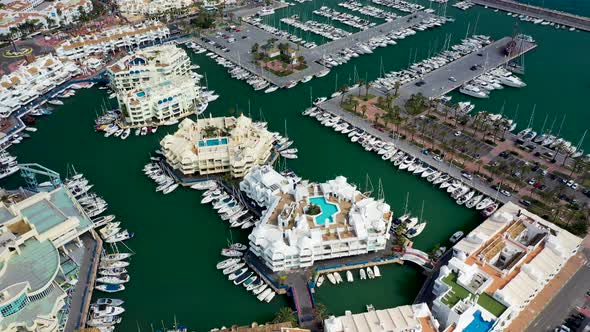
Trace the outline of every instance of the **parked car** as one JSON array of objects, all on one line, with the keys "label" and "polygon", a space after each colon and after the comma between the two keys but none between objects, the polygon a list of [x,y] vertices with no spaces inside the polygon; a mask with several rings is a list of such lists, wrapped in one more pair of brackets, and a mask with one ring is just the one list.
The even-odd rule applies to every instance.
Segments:
[{"label": "parked car", "polygon": [[504,189],[502,189],[501,188],[500,193],[507,197],[511,197],[511,193],[508,191]]},{"label": "parked car", "polygon": [[465,172],[461,172],[461,175],[465,178],[471,180],[473,178],[472,174]]},{"label": "parked car", "polygon": [[454,133],[454,137],[455,135],[456,137],[461,136],[462,132],[461,131],[457,131]]}]

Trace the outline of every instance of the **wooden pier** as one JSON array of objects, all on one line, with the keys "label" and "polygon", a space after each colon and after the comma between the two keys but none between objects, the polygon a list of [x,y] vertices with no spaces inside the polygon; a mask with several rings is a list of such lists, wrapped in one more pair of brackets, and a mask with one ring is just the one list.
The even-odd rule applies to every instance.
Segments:
[{"label": "wooden pier", "polygon": [[483,6],[495,8],[500,10],[529,16],[541,19],[558,24],[567,26],[586,31],[590,31],[590,18],[576,15],[564,12],[526,4],[510,0],[472,0],[473,3]]}]

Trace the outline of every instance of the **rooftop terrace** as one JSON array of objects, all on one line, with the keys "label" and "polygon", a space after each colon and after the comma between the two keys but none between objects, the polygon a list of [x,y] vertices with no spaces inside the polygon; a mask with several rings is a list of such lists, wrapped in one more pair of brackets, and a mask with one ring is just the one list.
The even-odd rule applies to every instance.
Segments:
[{"label": "rooftop terrace", "polygon": [[[452,290],[442,298],[442,302],[450,307],[453,306],[462,300],[474,296],[467,289],[457,283],[457,273],[450,273],[449,275],[442,279]],[[492,314],[498,317],[506,310],[505,306],[486,293],[479,294],[477,304]]]}]

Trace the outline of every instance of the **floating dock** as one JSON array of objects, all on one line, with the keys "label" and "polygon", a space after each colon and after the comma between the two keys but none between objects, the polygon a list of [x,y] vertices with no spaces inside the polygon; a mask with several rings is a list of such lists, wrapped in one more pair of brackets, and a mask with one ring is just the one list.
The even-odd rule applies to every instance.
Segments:
[{"label": "floating dock", "polygon": [[563,25],[586,31],[590,31],[590,18],[576,15],[564,12],[526,4],[510,0],[472,0],[473,3],[480,5],[498,9],[504,11],[510,12],[537,18]]}]

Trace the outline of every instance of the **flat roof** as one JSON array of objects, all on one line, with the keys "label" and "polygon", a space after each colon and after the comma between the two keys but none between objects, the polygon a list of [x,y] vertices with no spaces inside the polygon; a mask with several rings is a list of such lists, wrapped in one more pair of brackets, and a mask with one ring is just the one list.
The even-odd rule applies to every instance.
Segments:
[{"label": "flat roof", "polygon": [[3,224],[8,221],[14,218],[15,217],[13,213],[6,207],[4,206],[0,206],[0,224]]},{"label": "flat roof", "polygon": [[25,282],[30,283],[31,291],[35,291],[47,285],[51,281],[59,266],[59,254],[57,250],[49,240],[42,241],[32,238],[25,241],[19,248],[21,249],[20,254],[16,252],[6,261],[6,265],[5,273],[0,276],[0,291],[15,284]]},{"label": "flat roof", "polygon": [[42,233],[46,232],[61,223],[65,222],[67,218],[61,211],[54,206],[47,200],[41,200],[21,210],[21,213],[28,219],[30,223],[34,225],[38,232],[38,233]]},{"label": "flat roof", "polygon": [[77,227],[77,231],[84,231],[90,228],[93,224],[91,220],[81,213],[66,191],[65,187],[62,187],[51,193],[50,202],[56,207],[66,215],[71,217],[75,217],[79,220],[79,224]]}]

